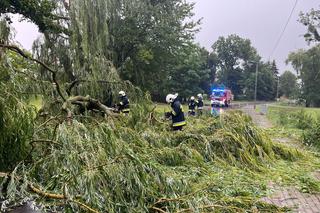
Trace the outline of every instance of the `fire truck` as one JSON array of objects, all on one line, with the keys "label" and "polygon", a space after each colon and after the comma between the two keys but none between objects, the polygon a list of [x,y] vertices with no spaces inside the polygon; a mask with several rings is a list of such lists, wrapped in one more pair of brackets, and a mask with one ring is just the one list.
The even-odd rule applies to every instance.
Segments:
[{"label": "fire truck", "polygon": [[222,88],[214,88],[210,91],[212,91],[211,96],[211,106],[226,107],[230,106],[232,99],[233,101],[233,96],[231,91],[230,89]]}]

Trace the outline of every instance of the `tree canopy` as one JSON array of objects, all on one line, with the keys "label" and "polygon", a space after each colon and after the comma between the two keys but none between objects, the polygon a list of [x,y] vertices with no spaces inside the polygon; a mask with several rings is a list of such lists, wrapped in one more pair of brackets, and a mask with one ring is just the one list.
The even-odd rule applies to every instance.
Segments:
[{"label": "tree canopy", "polygon": [[56,9],[58,5],[57,1],[45,0],[18,0],[20,1],[12,0],[2,0],[0,3],[0,15],[9,13],[16,14],[20,14],[26,19],[36,24],[41,32],[64,33],[68,33],[67,29],[63,27],[60,22],[68,18],[58,15]]},{"label": "tree canopy", "polygon": [[256,67],[258,64],[258,83],[257,98],[261,100],[273,100],[275,97],[275,89],[276,85],[275,80],[278,74],[278,70],[275,62],[271,63],[265,63],[261,61],[261,59],[256,50],[251,44],[251,40],[242,38],[237,35],[231,35],[226,38],[221,36],[212,46],[213,50],[211,54],[215,58],[213,66],[216,66],[216,77],[218,82],[223,84],[232,90],[236,98],[249,99],[253,99],[254,95],[255,83]]},{"label": "tree canopy", "polygon": [[316,10],[317,9],[311,9],[311,11],[307,13],[301,13],[300,16],[300,20],[299,20],[302,24],[306,26],[308,31],[304,36],[306,40],[306,41],[310,42],[314,41],[315,42],[320,42],[320,31],[319,33],[320,25],[320,9]]},{"label": "tree canopy", "polygon": [[300,51],[290,53],[287,60],[287,63],[291,63],[297,73],[299,79],[301,79],[302,98],[306,100],[306,106],[320,106],[320,95],[319,97],[320,85],[319,83],[320,79],[320,64],[319,60],[320,54],[320,46],[318,45],[308,50],[298,50]]},{"label": "tree canopy", "polygon": [[285,71],[280,77],[280,83],[279,87],[280,91],[280,96],[284,96],[288,98],[297,98],[298,92],[297,78],[293,73],[289,71]]}]

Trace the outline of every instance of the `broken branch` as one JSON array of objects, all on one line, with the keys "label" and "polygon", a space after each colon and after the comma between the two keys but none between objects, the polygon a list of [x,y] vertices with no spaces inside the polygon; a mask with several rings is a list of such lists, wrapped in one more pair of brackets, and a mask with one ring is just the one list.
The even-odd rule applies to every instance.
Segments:
[{"label": "broken branch", "polygon": [[39,64],[51,73],[53,82],[55,83],[56,87],[56,89],[61,98],[65,101],[66,101],[66,99],[63,94],[61,90],[61,88],[57,80],[57,71],[54,70],[47,65],[41,61],[32,57],[26,53],[21,49],[18,47],[13,45],[9,45],[3,44],[0,43],[0,47],[8,49],[13,52],[20,54],[23,57],[31,61],[35,62]]}]

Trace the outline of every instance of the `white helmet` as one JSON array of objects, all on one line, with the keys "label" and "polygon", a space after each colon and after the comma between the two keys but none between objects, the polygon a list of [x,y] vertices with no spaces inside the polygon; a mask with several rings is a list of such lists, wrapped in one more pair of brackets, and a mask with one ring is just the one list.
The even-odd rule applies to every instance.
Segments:
[{"label": "white helmet", "polygon": [[199,93],[197,96],[198,98],[202,98],[202,94]]},{"label": "white helmet", "polygon": [[166,97],[166,101],[167,103],[171,103],[175,100],[177,96],[172,94],[168,94]]},{"label": "white helmet", "polygon": [[195,100],[195,97],[193,96],[191,96],[190,100]]},{"label": "white helmet", "polygon": [[124,91],[120,91],[119,94],[119,96],[123,96],[122,97],[126,95]]}]

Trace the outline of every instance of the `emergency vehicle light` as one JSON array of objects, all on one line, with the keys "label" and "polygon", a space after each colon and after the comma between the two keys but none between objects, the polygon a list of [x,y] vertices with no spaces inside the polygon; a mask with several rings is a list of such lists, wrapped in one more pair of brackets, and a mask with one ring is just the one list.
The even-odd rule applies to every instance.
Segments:
[{"label": "emergency vehicle light", "polygon": [[214,89],[211,91],[216,92],[224,92],[226,90],[224,89]]}]

